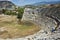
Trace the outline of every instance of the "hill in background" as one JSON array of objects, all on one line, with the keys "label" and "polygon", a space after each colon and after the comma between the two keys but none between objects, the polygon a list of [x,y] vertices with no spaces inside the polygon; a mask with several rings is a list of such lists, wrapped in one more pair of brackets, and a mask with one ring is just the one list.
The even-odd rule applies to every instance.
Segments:
[{"label": "hill in background", "polygon": [[15,4],[10,1],[0,1],[0,10],[3,9],[10,9],[10,10],[14,9]]}]

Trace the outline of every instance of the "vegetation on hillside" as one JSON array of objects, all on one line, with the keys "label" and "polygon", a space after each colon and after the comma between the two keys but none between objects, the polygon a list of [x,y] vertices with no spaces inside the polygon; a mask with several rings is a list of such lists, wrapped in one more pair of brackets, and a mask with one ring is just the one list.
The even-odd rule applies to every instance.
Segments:
[{"label": "vegetation on hillside", "polygon": [[24,9],[25,8],[20,8],[19,6],[17,10],[18,12],[17,16],[18,20],[18,23],[21,24],[21,20],[23,15]]},{"label": "vegetation on hillside", "polygon": [[24,10],[24,8],[18,7],[19,8],[15,8],[15,10],[11,11],[12,10],[3,9],[2,12],[3,13],[6,15],[13,15],[17,16],[18,21],[20,24],[21,20]]},{"label": "vegetation on hillside", "polygon": [[24,8],[22,8],[18,7],[17,11],[18,13],[17,18],[20,19],[21,19],[24,11]]}]

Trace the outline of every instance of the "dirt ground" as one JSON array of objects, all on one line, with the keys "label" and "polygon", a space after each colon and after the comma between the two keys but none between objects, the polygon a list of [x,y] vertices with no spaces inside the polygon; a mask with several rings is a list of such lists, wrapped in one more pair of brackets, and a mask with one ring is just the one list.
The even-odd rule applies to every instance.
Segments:
[{"label": "dirt ground", "polygon": [[[9,16],[9,15],[0,15],[0,38],[19,38],[20,37],[28,36],[28,35],[34,34],[34,33],[38,32],[40,30],[40,28],[33,24],[32,23],[29,23],[27,24],[27,23],[18,24],[17,20],[18,21],[17,19],[16,16]],[[30,24],[30,25],[29,25]]]}]

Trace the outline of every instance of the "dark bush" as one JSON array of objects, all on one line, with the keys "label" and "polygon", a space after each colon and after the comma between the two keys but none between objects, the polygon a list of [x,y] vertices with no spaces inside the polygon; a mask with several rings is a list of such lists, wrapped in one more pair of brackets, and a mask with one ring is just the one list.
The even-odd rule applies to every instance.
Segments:
[{"label": "dark bush", "polygon": [[8,15],[17,15],[16,12],[11,11],[7,11],[3,14]]},{"label": "dark bush", "polygon": [[17,11],[18,11],[18,13],[17,18],[20,19],[22,18],[24,10],[24,8],[20,8],[20,6]]}]

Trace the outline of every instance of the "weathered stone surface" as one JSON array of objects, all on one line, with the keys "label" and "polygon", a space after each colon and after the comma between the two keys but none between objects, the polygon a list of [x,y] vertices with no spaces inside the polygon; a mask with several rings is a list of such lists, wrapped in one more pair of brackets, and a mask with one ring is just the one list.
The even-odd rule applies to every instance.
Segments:
[{"label": "weathered stone surface", "polygon": [[42,26],[42,28],[46,30],[47,29],[51,29],[49,30],[55,29],[55,28],[57,24],[57,22],[55,21],[56,20],[46,16],[47,15],[51,15],[58,18],[56,19],[59,19],[59,14],[60,16],[59,12],[57,15],[58,10],[59,11],[58,7],[50,7],[48,8],[39,8],[33,9],[29,8],[25,8],[23,16],[22,21],[30,21],[38,25],[38,26]]},{"label": "weathered stone surface", "polygon": [[[34,23],[37,24],[39,27],[42,27],[42,30],[41,30],[35,34],[33,35],[31,35],[24,38],[28,38],[32,40],[60,40],[60,31],[59,30],[60,30],[60,25],[58,28],[55,32],[51,33],[51,30],[56,28],[55,27],[58,25],[59,22],[60,22],[60,16],[59,15],[60,15],[60,12],[59,12],[60,7],[59,6],[56,6],[54,5],[55,6],[43,7],[43,8],[36,8],[37,9],[25,8],[23,16],[22,21],[29,21]],[[46,15],[49,15],[49,16],[46,16]],[[54,17],[52,18],[52,17]],[[56,20],[58,20],[56,21]],[[58,21],[58,22],[57,21]],[[32,38],[32,39],[31,38]]]}]

